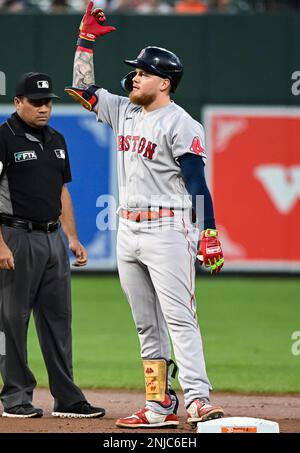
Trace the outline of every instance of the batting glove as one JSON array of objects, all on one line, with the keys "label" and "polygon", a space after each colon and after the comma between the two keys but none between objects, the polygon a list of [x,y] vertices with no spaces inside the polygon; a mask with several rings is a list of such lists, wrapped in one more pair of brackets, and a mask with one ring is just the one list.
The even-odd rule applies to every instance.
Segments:
[{"label": "batting glove", "polygon": [[223,266],[224,262],[223,254],[221,244],[218,238],[218,231],[213,229],[207,229],[201,232],[199,248],[197,256],[200,265],[204,264],[206,267],[210,267],[212,273],[218,273]]},{"label": "batting glove", "polygon": [[106,34],[116,30],[115,27],[103,25],[106,19],[105,15],[102,9],[98,8],[92,11],[93,7],[93,3],[91,0],[88,5],[84,16],[81,22],[80,27],[80,31],[77,46],[81,47],[88,50],[92,51],[94,43],[98,37]]}]

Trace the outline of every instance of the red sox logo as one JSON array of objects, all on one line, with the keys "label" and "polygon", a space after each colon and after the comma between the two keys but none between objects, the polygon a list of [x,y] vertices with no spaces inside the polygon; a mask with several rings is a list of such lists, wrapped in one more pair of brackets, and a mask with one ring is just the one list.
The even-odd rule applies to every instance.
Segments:
[{"label": "red sox logo", "polygon": [[142,49],[139,54],[137,58],[139,59],[142,58],[145,53],[145,49]]},{"label": "red sox logo", "polygon": [[199,155],[204,155],[206,154],[204,148],[201,143],[201,140],[199,136],[195,136],[193,139],[190,149],[190,150]]},{"label": "red sox logo", "polygon": [[156,378],[152,378],[151,381],[146,383],[147,391],[150,391],[151,393],[156,392],[158,391],[159,385],[158,380],[157,382]]},{"label": "red sox logo", "polygon": [[126,136],[118,135],[118,151],[122,151],[124,152],[128,151],[137,152],[145,158],[152,160],[155,151],[157,147],[157,144],[151,142],[144,137],[127,135]]}]

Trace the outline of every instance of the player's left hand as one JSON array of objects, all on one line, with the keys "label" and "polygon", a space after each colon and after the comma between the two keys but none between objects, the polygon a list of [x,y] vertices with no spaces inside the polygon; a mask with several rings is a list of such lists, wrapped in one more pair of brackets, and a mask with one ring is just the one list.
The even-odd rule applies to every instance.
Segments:
[{"label": "player's left hand", "polygon": [[87,264],[88,256],[87,252],[83,246],[79,241],[80,240],[73,240],[69,242],[69,247],[76,259],[74,263],[72,265],[76,267],[81,267],[86,265]]},{"label": "player's left hand", "polygon": [[101,36],[116,30],[115,27],[109,26],[105,26],[103,25],[106,19],[104,12],[99,8],[93,9],[93,3],[94,2],[90,1],[87,7],[87,9],[81,23],[80,28],[80,37],[86,39],[94,41],[100,36]]},{"label": "player's left hand", "polygon": [[201,232],[199,248],[197,256],[200,265],[204,264],[206,267],[210,267],[211,273],[216,273],[220,272],[221,268],[223,267],[224,261],[222,249],[220,241],[218,238],[218,231],[214,229],[207,229]]}]

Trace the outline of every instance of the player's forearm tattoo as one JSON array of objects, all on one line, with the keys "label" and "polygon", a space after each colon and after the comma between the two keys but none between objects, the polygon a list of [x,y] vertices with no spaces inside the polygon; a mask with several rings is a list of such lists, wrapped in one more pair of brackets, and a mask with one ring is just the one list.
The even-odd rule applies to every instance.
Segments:
[{"label": "player's forearm tattoo", "polygon": [[73,79],[73,87],[82,88],[95,84],[94,69],[93,58],[93,54],[81,51],[76,51],[75,56],[74,62]]}]

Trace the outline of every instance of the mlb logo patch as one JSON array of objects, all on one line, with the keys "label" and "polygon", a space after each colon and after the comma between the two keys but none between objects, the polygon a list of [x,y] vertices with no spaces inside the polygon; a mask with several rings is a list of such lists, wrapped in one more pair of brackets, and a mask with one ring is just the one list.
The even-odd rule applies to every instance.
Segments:
[{"label": "mlb logo patch", "polygon": [[40,88],[44,88],[48,89],[49,87],[49,82],[47,80],[43,80],[41,81],[37,81],[37,87]]},{"label": "mlb logo patch", "polygon": [[65,150],[61,149],[55,149],[54,151],[56,155],[56,157],[61,159],[65,159]]}]

